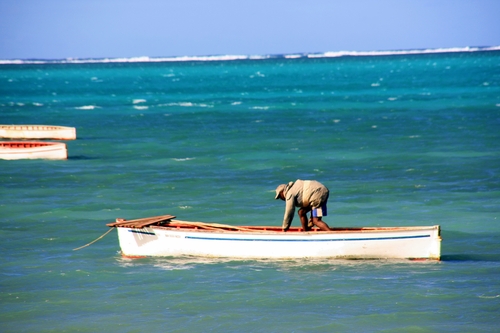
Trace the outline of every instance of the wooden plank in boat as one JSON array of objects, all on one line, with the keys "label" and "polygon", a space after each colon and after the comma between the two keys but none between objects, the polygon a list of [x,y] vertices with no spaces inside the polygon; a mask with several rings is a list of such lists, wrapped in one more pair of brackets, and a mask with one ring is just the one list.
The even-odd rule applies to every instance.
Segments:
[{"label": "wooden plank in boat", "polygon": [[138,228],[143,228],[150,225],[160,222],[170,220],[175,218],[175,216],[171,215],[163,215],[159,216],[144,218],[131,220],[117,219],[116,218],[116,222],[107,224],[108,227],[115,227]]}]

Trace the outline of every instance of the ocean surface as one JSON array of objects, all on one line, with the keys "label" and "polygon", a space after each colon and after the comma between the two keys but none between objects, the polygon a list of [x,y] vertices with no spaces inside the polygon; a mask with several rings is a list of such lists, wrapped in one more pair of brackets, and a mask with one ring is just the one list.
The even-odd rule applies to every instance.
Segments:
[{"label": "ocean surface", "polygon": [[[50,61],[3,61],[0,65],[0,124],[45,124],[77,127],[77,141],[67,141],[69,160],[0,160],[0,332],[500,332],[500,50],[468,49],[384,53],[295,55],[266,57],[224,57],[156,59],[98,59]],[[329,215],[325,220],[332,227],[442,225],[442,260],[422,262],[381,260],[233,260],[193,258],[128,259],[121,257],[116,231],[82,250],[73,251],[105,233],[116,218],[132,219],[164,214],[176,215],[179,219],[240,225],[281,225],[285,203],[273,200],[276,185],[297,179],[316,179],[330,188]],[[300,224],[296,216],[292,225]]]}]

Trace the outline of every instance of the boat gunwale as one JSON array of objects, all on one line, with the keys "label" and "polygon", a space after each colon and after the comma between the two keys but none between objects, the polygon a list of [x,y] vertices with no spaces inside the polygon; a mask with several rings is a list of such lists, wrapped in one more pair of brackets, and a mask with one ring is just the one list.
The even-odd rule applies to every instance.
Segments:
[{"label": "boat gunwale", "polygon": [[75,127],[64,126],[54,125],[36,125],[27,124],[23,125],[0,125],[0,130],[24,131],[51,131],[68,130],[72,131],[75,130]]},{"label": "boat gunwale", "polygon": [[280,235],[285,237],[288,236],[312,236],[329,235],[348,234],[357,233],[370,234],[390,232],[432,231],[437,230],[440,235],[440,225],[426,226],[394,227],[341,227],[331,228],[331,231],[322,231],[318,229],[314,229],[310,231],[304,231],[299,227],[293,227],[285,232],[280,227],[272,226],[234,226],[245,230],[240,230],[236,229],[232,230],[223,228],[212,228],[208,229],[201,227],[176,225],[175,223],[171,225],[151,225],[140,228],[133,228],[125,226],[116,226],[116,228],[126,228],[134,230],[148,229],[148,228],[166,231],[181,232],[193,232],[198,233],[242,235]]},{"label": "boat gunwale", "polygon": [[33,150],[38,148],[42,148],[61,149],[66,147],[66,144],[62,142],[35,141],[34,141],[0,141],[0,150],[7,152],[12,153],[12,150],[18,150],[21,152],[26,152],[26,150]]}]

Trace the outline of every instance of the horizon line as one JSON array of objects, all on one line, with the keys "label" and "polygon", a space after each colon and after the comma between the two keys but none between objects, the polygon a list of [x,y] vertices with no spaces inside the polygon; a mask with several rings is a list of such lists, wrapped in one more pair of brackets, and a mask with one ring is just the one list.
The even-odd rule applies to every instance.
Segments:
[{"label": "horizon line", "polygon": [[443,48],[410,49],[392,50],[364,51],[338,51],[316,52],[301,52],[281,54],[245,55],[230,54],[191,56],[187,55],[183,56],[162,56],[110,57],[88,58],[76,58],[70,57],[66,58],[50,59],[29,58],[25,59],[0,59],[0,65],[17,64],[75,64],[98,63],[129,63],[152,62],[176,62],[199,61],[223,61],[246,60],[285,59],[316,58],[357,57],[404,55],[429,54],[471,52],[500,51],[500,45],[496,46],[457,47]]}]

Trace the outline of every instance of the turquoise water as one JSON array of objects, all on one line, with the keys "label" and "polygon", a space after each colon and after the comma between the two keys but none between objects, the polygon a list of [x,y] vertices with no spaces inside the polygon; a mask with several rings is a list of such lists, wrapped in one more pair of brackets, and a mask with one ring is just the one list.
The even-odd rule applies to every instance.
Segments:
[{"label": "turquoise water", "polygon": [[[56,63],[0,65],[0,124],[51,124],[77,127],[78,140],[67,142],[69,159],[65,161],[30,160],[0,161],[0,251],[0,320],[3,332],[145,332],[203,332],[208,331],[299,332],[497,332],[500,319],[500,177],[500,51],[358,57],[318,58],[126,63]],[[325,220],[332,226],[400,226],[441,224],[443,240],[441,262],[374,261],[240,261],[176,258],[128,260],[121,257],[115,231],[83,250],[72,251],[108,231],[105,225],[118,217],[130,219],[170,213],[181,219],[239,225],[282,225],[284,202],[273,200],[276,185],[297,179],[317,179],[330,188],[329,215]]]}]

